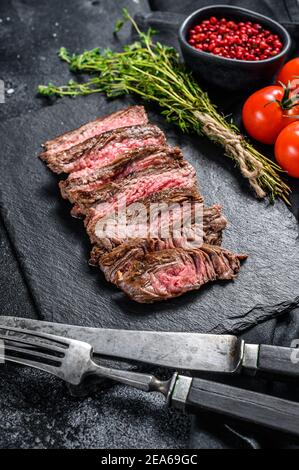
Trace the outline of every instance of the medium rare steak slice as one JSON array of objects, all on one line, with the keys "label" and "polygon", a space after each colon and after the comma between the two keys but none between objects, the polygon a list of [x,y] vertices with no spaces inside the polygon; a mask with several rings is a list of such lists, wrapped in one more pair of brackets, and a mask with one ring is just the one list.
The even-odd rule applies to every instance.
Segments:
[{"label": "medium rare steak slice", "polygon": [[[109,237],[98,239],[98,243],[93,248],[91,252],[90,263],[92,265],[101,267],[101,258],[105,254],[106,266],[107,264],[110,259],[110,264],[117,272],[117,262],[123,262],[122,259],[126,257],[130,251],[146,247],[150,251],[155,251],[176,248],[184,248],[186,241],[181,237],[177,238],[171,233],[169,238],[163,238],[160,236],[153,238],[133,238]],[[221,245],[222,231],[226,228],[227,222],[221,212],[220,206],[216,205],[209,208],[203,208],[203,227],[199,229],[199,236],[202,236],[201,244]],[[182,197],[180,204],[184,204],[187,199]],[[200,204],[202,200],[198,199],[196,202]],[[145,221],[148,225],[149,220]],[[106,270],[107,279],[109,278]]]},{"label": "medium rare steak slice", "polygon": [[[170,188],[148,194],[138,200],[138,204],[139,203],[146,208],[147,214],[150,212],[151,205],[156,205],[162,202],[168,205],[177,204],[183,204],[190,201],[196,203],[203,204],[203,198],[199,193],[197,187],[197,183],[192,186],[182,187],[178,187]],[[129,203],[127,207],[129,213],[132,213],[131,206]],[[89,216],[94,214],[94,208],[89,211]],[[144,221],[145,223],[149,220],[145,218]],[[134,201],[132,204],[136,203]]]},{"label": "medium rare steak slice", "polygon": [[110,165],[95,170],[91,169],[82,176],[76,177],[77,173],[71,173],[67,179],[59,184],[62,196],[68,199],[73,203],[77,202],[81,208],[82,213],[99,199],[103,188],[112,183],[118,183],[128,176],[148,170],[155,169],[155,170],[172,167],[178,167],[178,162],[182,160],[183,156],[181,152],[178,148],[148,146],[150,147],[142,147],[126,153],[119,158]]},{"label": "medium rare steak slice", "polygon": [[196,187],[196,176],[194,168],[186,161],[182,161],[180,168],[172,169],[155,173],[155,172],[137,177],[129,178],[122,184],[118,184],[112,185],[104,190],[102,196],[102,202],[98,204],[94,207],[89,209],[85,221],[86,228],[92,242],[96,242],[98,236],[98,232],[103,232],[103,225],[107,220],[99,221],[103,218],[115,213],[121,209],[127,207],[133,203],[139,201],[148,196],[172,188],[192,188]]},{"label": "medium rare steak slice", "polygon": [[[91,138],[99,135],[103,133],[114,129],[136,125],[140,125],[147,124],[148,120],[145,110],[143,106],[132,106],[90,122],[76,129],[66,133],[52,140],[47,141],[43,146],[45,148],[44,157],[45,161],[49,157],[62,152]],[[59,157],[57,154],[57,160]]]},{"label": "medium rare steak slice", "polygon": [[[143,146],[164,146],[166,142],[165,134],[156,126],[151,124],[147,124],[116,129],[92,138],[61,153],[58,161],[55,155],[46,159],[48,165],[55,173],[69,173],[82,171],[81,175],[76,175],[82,177],[90,169],[95,169],[103,167],[111,163],[127,152]],[[45,159],[43,153],[40,158]]]},{"label": "medium rare steak slice", "polygon": [[200,248],[192,250],[178,248],[155,251],[144,244],[126,251],[122,258],[111,260],[111,254],[101,256],[101,266],[107,278],[113,282],[120,288],[132,299],[140,303],[150,303],[180,296],[188,291],[197,290],[209,282],[220,280],[230,281],[234,279],[240,270],[240,261],[247,259],[246,255],[236,255],[219,247],[204,245]]},{"label": "medium rare steak slice", "polygon": [[128,242],[148,239],[155,240],[161,249],[179,247],[184,248],[197,247],[201,246],[205,237],[203,230],[202,215],[204,210],[202,204],[190,201],[186,204],[178,204],[167,206],[163,203],[159,204],[148,212],[146,207],[140,207],[140,203],[134,203],[127,208],[125,221],[118,223],[117,218],[110,217],[101,219],[104,229],[99,233],[98,227],[96,232],[97,240],[97,246],[104,250],[108,251],[112,250],[117,246]]},{"label": "medium rare steak slice", "polygon": [[107,184],[92,191],[80,193],[76,203],[70,213],[75,217],[80,217],[88,213],[89,209],[96,206],[114,195],[121,194],[123,187],[136,184],[139,179],[142,186],[144,180],[149,181],[155,178],[160,178],[160,173],[163,173],[162,180],[164,177],[164,172],[174,169],[180,170],[182,166],[186,166],[181,154],[177,153],[172,158],[164,158],[162,163],[161,158],[156,159],[156,164],[152,166],[152,160],[149,156],[146,161],[138,162],[142,165],[134,165],[136,171],[126,176],[117,177]]},{"label": "medium rare steak slice", "polygon": [[150,303],[180,296],[186,292],[199,289],[210,281],[224,280],[228,281],[234,279],[240,270],[240,261],[245,257],[233,254],[220,248],[211,247],[207,245],[199,249],[190,251],[180,249],[166,250],[147,254],[143,259],[132,264],[130,270],[123,273],[119,273],[116,284],[120,288],[132,299],[140,303]]}]

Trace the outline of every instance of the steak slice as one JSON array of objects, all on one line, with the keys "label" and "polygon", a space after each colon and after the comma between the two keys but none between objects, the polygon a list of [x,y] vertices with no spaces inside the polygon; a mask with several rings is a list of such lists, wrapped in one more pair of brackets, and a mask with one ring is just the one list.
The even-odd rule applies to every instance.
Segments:
[{"label": "steak slice", "polygon": [[[111,185],[105,188],[101,196],[102,202],[89,209],[85,221],[85,226],[92,242],[96,242],[97,238],[96,233],[98,229],[102,232],[103,223],[106,223],[107,217],[114,214],[121,209],[127,207],[136,202],[140,201],[144,198],[168,189],[175,188],[196,188],[196,174],[194,168],[187,162],[183,160],[180,165],[180,168],[168,169],[164,171],[152,172],[138,177],[134,176],[129,178],[120,184]],[[106,220],[99,222],[104,216]]]},{"label": "steak slice", "polygon": [[59,159],[59,154],[64,151],[89,139],[108,131],[122,127],[147,124],[148,120],[145,110],[143,106],[131,106],[106,116],[99,118],[80,127],[64,134],[52,140],[47,141],[43,146],[45,150],[43,157],[46,161],[51,156],[56,155],[56,158]]},{"label": "steak slice", "polygon": [[154,165],[151,157],[148,158],[136,165],[134,165],[136,171],[131,173],[127,176],[119,177],[108,183],[94,190],[95,191],[81,193],[71,212],[74,217],[80,217],[88,213],[90,208],[95,207],[102,202],[115,195],[120,195],[123,188],[131,185],[138,184],[137,180],[140,180],[141,187],[144,181],[150,181],[156,178],[160,178],[160,173],[163,173],[162,180],[164,177],[164,173],[169,170],[175,169],[180,170],[186,164],[181,153],[179,152],[171,153],[171,154],[167,159],[164,155],[163,162],[162,162],[159,156],[154,156],[153,159],[156,164]]},{"label": "steak slice", "polygon": [[184,158],[179,148],[150,146],[135,149],[121,156],[111,164],[101,168],[95,169],[91,169],[82,176],[76,176],[77,172],[71,173],[66,180],[59,183],[62,196],[74,203],[78,203],[81,208],[81,212],[83,213],[100,198],[101,193],[107,185],[120,182],[125,178],[131,175],[155,168],[155,170],[177,166],[179,161]]},{"label": "steak slice", "polygon": [[123,246],[119,248],[122,253],[110,253],[101,257],[101,266],[108,280],[112,281],[132,299],[140,303],[150,303],[180,296],[186,292],[199,289],[208,282],[222,280],[228,281],[234,279],[240,270],[240,262],[246,259],[247,255],[236,255],[222,248],[204,244],[201,248],[190,250],[175,248],[155,251],[154,245],[145,242],[130,249]]},{"label": "steak slice", "polygon": [[144,205],[140,210],[140,203],[134,203],[127,208],[126,220],[124,224],[118,223],[117,218],[113,219],[112,217],[101,219],[102,225],[102,229],[100,233],[98,226],[96,231],[97,245],[103,250],[111,251],[117,246],[127,242],[149,239],[155,240],[159,245],[160,249],[179,247],[183,248],[198,247],[202,245],[204,236],[202,220],[203,204],[198,204],[189,200],[187,204],[179,205],[180,204],[167,206],[163,203],[158,205],[149,213]]},{"label": "steak slice", "polygon": [[[165,134],[156,126],[151,124],[141,125],[115,129],[92,138],[61,153],[58,161],[56,157],[51,156],[46,160],[49,167],[56,173],[69,173],[82,171],[81,175],[76,175],[82,177],[90,169],[95,169],[103,167],[111,163],[130,150],[144,146],[164,146],[166,142]],[[43,153],[40,158],[44,159]]]},{"label": "steak slice", "polygon": [[[184,237],[175,238],[171,232],[170,237],[166,238],[159,236],[152,238],[145,238],[112,237],[98,238],[97,243],[91,251],[90,264],[96,266],[101,266],[101,259],[104,254],[107,254],[105,260],[112,259],[113,262],[126,256],[128,252],[146,244],[150,251],[154,251],[177,248],[186,248],[186,241]],[[200,243],[199,247],[203,244],[217,245],[220,246],[222,239],[222,231],[226,228],[227,222],[224,216],[222,215],[220,206],[216,205],[209,208],[203,208],[203,227],[198,230],[198,236]],[[188,200],[183,194],[181,204]],[[194,198],[194,201],[200,204],[202,200]],[[145,223],[148,224],[150,220],[146,220]],[[192,201],[192,195],[188,199]],[[194,230],[196,236],[196,229]]]}]

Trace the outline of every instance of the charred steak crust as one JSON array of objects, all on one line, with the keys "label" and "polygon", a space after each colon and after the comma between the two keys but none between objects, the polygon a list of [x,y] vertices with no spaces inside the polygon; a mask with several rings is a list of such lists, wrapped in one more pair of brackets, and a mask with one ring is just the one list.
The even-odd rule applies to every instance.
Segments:
[{"label": "charred steak crust", "polygon": [[212,248],[209,246],[205,246],[196,250],[184,250],[180,249],[170,250],[147,254],[142,260],[135,261],[130,268],[124,275],[119,274],[116,284],[131,298],[141,303],[152,303],[158,299],[163,300],[180,296],[185,293],[192,290],[197,290],[209,282],[220,280],[234,280],[240,269],[240,262],[243,258],[243,256],[234,255],[227,251],[220,248]]},{"label": "charred steak crust", "polygon": [[75,129],[46,142],[43,146],[45,150],[43,154],[45,159],[52,155],[56,154],[59,159],[59,153],[71,147],[87,140],[92,137],[111,130],[122,127],[127,127],[133,125],[140,125],[148,123],[148,118],[143,106],[130,106],[130,107],[117,111],[116,112],[87,123]]},{"label": "charred steak crust", "polygon": [[[69,173],[87,168],[93,168],[97,166],[103,166],[109,162],[108,156],[112,161],[125,152],[141,146],[147,141],[147,145],[166,145],[166,139],[164,133],[156,126],[152,124],[146,124],[144,125],[136,125],[128,127],[124,127],[105,132],[91,138],[60,153],[58,160],[57,155],[52,155],[48,156],[42,153],[39,157],[46,161],[48,166],[53,172],[60,173]],[[104,152],[106,159],[101,158]],[[100,165],[102,159],[104,160],[103,165]]]},{"label": "charred steak crust", "polygon": [[179,296],[189,291],[199,289],[205,284],[212,281],[221,280],[226,281],[233,280],[239,272],[241,261],[246,259],[246,255],[236,255],[222,248],[203,244],[201,248],[190,250],[178,248],[156,251],[152,240],[148,245],[146,241],[126,250],[120,247],[118,255],[111,258],[111,254],[103,255],[100,261],[100,265],[108,280],[112,281],[125,292],[131,298],[141,303],[151,303],[157,300],[164,300]]}]

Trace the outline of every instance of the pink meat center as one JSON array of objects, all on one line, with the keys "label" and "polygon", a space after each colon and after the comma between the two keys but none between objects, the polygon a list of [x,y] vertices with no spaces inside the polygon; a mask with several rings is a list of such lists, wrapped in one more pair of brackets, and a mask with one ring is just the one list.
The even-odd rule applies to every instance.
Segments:
[{"label": "pink meat center", "polygon": [[155,273],[150,275],[151,280],[151,284],[154,290],[157,294],[170,293],[176,293],[186,289],[195,285],[198,282],[196,270],[194,265],[190,263],[180,263],[179,264],[166,268],[162,269]]},{"label": "pink meat center", "polygon": [[[165,163],[170,160],[163,155],[150,155],[150,156],[138,161],[134,161],[118,171],[116,170],[114,175],[112,174],[106,177],[99,179],[92,183],[80,185],[80,191],[92,191],[100,188],[104,185],[112,181],[118,181],[121,179],[126,177],[132,173],[136,172],[137,173],[148,168],[148,167]],[[76,172],[71,174],[70,180],[75,179],[80,172]],[[92,176],[93,172],[90,172],[91,177]],[[86,171],[85,169],[81,171]]]},{"label": "pink meat center", "polygon": [[120,198],[116,197],[111,198],[109,201],[98,204],[96,208],[96,215],[97,219],[103,217],[117,208],[128,206],[134,202],[151,195],[157,192],[172,188],[188,187],[194,184],[194,174],[190,171],[190,167],[180,171],[176,170],[171,171],[157,175],[149,175],[146,177],[135,180],[122,194]]},{"label": "pink meat center", "polygon": [[72,135],[65,136],[65,140],[59,143],[59,151],[66,150],[70,148],[74,145],[78,145],[86,140],[102,133],[114,130],[114,129],[144,124],[145,120],[144,116],[142,114],[141,116],[135,113],[127,115],[125,121],[123,115],[116,118],[114,115],[112,120],[106,119],[93,124],[93,126],[89,126],[82,130],[80,134],[76,133],[70,134]]},{"label": "pink meat center", "polygon": [[[122,154],[129,151],[139,147],[141,143],[140,140],[133,140],[125,140],[121,142],[112,142],[99,151],[92,151],[85,157],[80,158],[77,162],[73,163],[69,166],[70,172],[79,171],[87,168],[92,169],[100,168],[109,164],[113,162],[118,157]],[[148,146],[160,144],[160,140],[155,137],[150,137],[142,141],[142,146]]]}]

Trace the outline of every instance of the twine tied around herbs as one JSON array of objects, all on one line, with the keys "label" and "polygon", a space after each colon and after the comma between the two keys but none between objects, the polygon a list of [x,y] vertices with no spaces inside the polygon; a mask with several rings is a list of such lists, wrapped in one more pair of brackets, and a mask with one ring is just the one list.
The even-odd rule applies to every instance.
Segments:
[{"label": "twine tied around herbs", "polygon": [[[250,185],[254,190],[258,198],[264,198],[266,194],[259,184],[258,179],[261,175],[263,171],[263,164],[252,155],[242,144],[243,137],[235,133],[231,130],[223,126],[212,117],[205,113],[195,111],[194,114],[197,119],[199,119],[203,126],[202,132],[208,137],[219,142],[224,147],[226,154],[238,162],[242,175],[249,180]],[[251,166],[253,170],[250,169]]]}]

